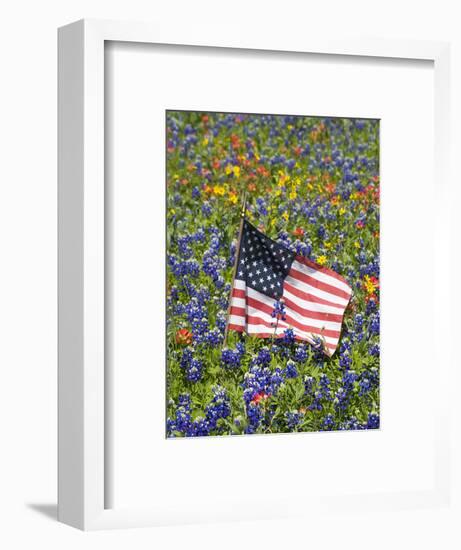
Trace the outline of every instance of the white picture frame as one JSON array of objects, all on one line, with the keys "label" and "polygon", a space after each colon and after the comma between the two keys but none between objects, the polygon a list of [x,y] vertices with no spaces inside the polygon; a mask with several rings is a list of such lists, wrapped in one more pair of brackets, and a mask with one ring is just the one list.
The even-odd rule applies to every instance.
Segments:
[{"label": "white picture frame", "polygon": [[[106,21],[83,20],[59,29],[59,327],[59,445],[58,512],[59,520],[82,530],[155,525],[172,522],[161,514],[161,502],[151,509],[105,510],[107,498],[107,463],[105,459],[104,302],[104,56],[104,42],[112,41],[292,52],[423,60],[434,61],[435,132],[435,168],[438,191],[435,214],[439,222],[436,240],[440,258],[448,254],[450,180],[448,170],[449,132],[449,47],[446,43],[364,39],[359,41],[345,38],[332,41],[294,36],[290,41],[273,35],[266,39],[230,36],[216,29],[198,33],[191,28],[189,36],[160,25]],[[448,502],[450,489],[449,460],[448,404],[441,402],[437,422],[437,469],[434,487],[421,495],[396,495],[388,503],[400,500],[402,506],[431,506]],[[448,284],[438,292],[436,314],[439,319],[450,312],[446,298],[450,291]],[[448,372],[453,358],[448,347],[442,351],[444,358],[439,367],[439,373]],[[354,499],[343,503],[350,506],[360,501],[366,507],[370,501],[357,495]]]}]

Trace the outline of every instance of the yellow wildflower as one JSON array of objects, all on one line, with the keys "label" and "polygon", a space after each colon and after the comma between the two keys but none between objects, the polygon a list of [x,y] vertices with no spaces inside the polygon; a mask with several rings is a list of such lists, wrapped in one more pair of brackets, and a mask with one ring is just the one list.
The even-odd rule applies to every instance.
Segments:
[{"label": "yellow wildflower", "polygon": [[331,249],[332,247],[332,243],[330,242],[326,242],[325,241],[324,246],[327,249]]},{"label": "yellow wildflower", "polygon": [[225,189],[224,187],[219,185],[215,185],[213,188],[213,192],[215,195],[222,196],[225,194]]},{"label": "yellow wildflower", "polygon": [[360,244],[357,240],[356,242],[355,240],[354,245],[357,249],[360,248],[361,245]]},{"label": "yellow wildflower", "polygon": [[225,169],[225,171],[226,175],[230,175],[231,174],[233,170],[232,166],[228,165],[227,165]]},{"label": "yellow wildflower", "polygon": [[379,281],[374,277],[370,277],[369,275],[365,275],[363,285],[365,288],[367,293],[372,295],[379,286]]},{"label": "yellow wildflower", "polygon": [[203,147],[204,146],[208,145],[209,141],[210,140],[206,137],[205,137],[202,142]]},{"label": "yellow wildflower", "polygon": [[285,186],[288,181],[289,181],[290,177],[286,174],[281,171],[279,171],[279,175],[278,186],[281,187]]},{"label": "yellow wildflower", "polygon": [[339,213],[341,216],[345,214],[346,210],[344,207],[342,207],[339,209]]},{"label": "yellow wildflower", "polygon": [[240,176],[240,167],[238,166],[234,166],[233,169],[234,176],[237,178]]},{"label": "yellow wildflower", "polygon": [[282,217],[286,220],[284,221],[288,221],[289,217],[289,215],[287,211],[285,211],[282,215]]},{"label": "yellow wildflower", "polygon": [[232,192],[229,192],[229,200],[232,204],[236,204],[238,202],[238,198],[236,193]]},{"label": "yellow wildflower", "polygon": [[324,255],[320,255],[316,260],[317,263],[322,266],[326,264],[327,260],[327,257]]},{"label": "yellow wildflower", "polygon": [[289,195],[289,198],[292,200],[296,199],[297,195],[296,188],[294,187],[292,187],[292,189]]}]

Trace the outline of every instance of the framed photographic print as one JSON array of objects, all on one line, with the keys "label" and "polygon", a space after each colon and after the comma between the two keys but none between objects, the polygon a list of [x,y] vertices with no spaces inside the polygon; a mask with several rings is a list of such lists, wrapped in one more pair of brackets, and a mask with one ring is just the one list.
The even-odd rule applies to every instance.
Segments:
[{"label": "framed photographic print", "polygon": [[[215,32],[176,32],[152,25],[82,20],[59,30],[59,520],[83,529],[310,516],[326,511],[436,507],[448,502],[450,482],[447,410],[442,385],[453,358],[444,321],[452,314],[443,263],[449,249],[448,208],[451,190],[447,169],[449,51],[444,43],[345,39],[327,43],[317,37],[236,37]],[[436,360],[438,377],[431,375]]]}]

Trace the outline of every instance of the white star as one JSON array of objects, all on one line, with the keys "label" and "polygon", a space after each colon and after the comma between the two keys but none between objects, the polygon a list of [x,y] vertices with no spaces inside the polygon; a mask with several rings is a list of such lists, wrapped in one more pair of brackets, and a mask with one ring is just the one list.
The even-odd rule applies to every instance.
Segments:
[{"label": "white star", "polygon": [[253,277],[253,273],[250,272],[249,275],[250,279],[251,278]]},{"label": "white star", "polygon": [[267,287],[265,285],[263,288],[264,291],[267,291]]},{"label": "white star", "polygon": [[264,272],[267,272],[267,267],[264,267],[263,271],[264,269]]},{"label": "white star", "polygon": [[257,262],[255,261],[253,261],[252,265],[255,266],[257,265]]},{"label": "white star", "polygon": [[274,284],[272,284],[270,286],[272,290],[274,288]]},{"label": "white star", "polygon": [[261,283],[265,282],[264,281],[263,277],[262,279],[261,277],[259,281],[261,282],[259,283]]},{"label": "white star", "polygon": [[280,286],[280,282],[278,280],[277,285]]},{"label": "white star", "polygon": [[239,276],[243,276],[243,271],[239,271]]},{"label": "white star", "polygon": [[270,274],[268,277],[267,275],[267,277],[268,282],[271,278]]},{"label": "white star", "polygon": [[252,281],[252,285],[255,286],[256,284],[256,282],[254,281]]},{"label": "white star", "polygon": [[259,274],[261,273],[259,269],[257,271],[256,269],[256,274],[260,275]]}]

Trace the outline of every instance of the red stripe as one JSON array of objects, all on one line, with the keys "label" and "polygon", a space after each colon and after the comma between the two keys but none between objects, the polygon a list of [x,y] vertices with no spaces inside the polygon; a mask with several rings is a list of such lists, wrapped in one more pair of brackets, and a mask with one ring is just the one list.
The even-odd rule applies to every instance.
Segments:
[{"label": "red stripe", "polygon": [[294,311],[305,317],[325,321],[342,323],[343,315],[323,312],[318,312],[309,310],[304,308],[284,295],[283,298],[286,306],[290,308]]},{"label": "red stripe", "polygon": [[235,307],[237,306],[232,306],[230,310],[230,315],[234,315],[236,316],[245,318],[246,316],[246,312],[245,308]]},{"label": "red stripe", "polygon": [[[318,335],[322,336],[326,336],[338,339],[341,331],[336,331],[328,329],[323,329],[316,327],[312,327],[309,325],[305,325],[291,317],[287,310],[286,319],[286,323],[304,332],[312,333]],[[253,298],[247,298],[247,304],[257,309],[266,313],[271,314],[273,310],[269,305],[264,304]],[[249,318],[247,316],[247,321]]]},{"label": "red stripe", "polygon": [[243,332],[245,331],[245,327],[240,325],[236,325],[231,323],[229,325],[228,323],[228,328],[235,331],[239,332]]},{"label": "red stripe", "polygon": [[305,273],[301,272],[297,270],[292,266],[288,274],[295,279],[299,280],[327,293],[332,294],[345,299],[349,301],[350,294],[345,291],[333,286],[318,280],[311,276]]},{"label": "red stripe", "polygon": [[245,290],[239,289],[234,288],[232,291],[232,297],[240,298],[244,298],[246,297],[246,293]]},{"label": "red stripe", "polygon": [[344,283],[350,287],[350,286],[346,279],[337,273],[330,269],[324,266],[320,266],[320,265],[300,255],[296,255],[295,258],[298,262],[302,263],[314,269],[332,277]]},{"label": "red stripe", "polygon": [[345,306],[337,303],[331,302],[322,298],[320,298],[314,295],[303,291],[297,288],[285,280],[284,283],[284,288],[291,293],[299,298],[316,303],[337,308],[345,308]]}]

